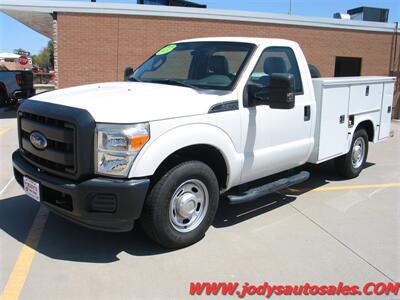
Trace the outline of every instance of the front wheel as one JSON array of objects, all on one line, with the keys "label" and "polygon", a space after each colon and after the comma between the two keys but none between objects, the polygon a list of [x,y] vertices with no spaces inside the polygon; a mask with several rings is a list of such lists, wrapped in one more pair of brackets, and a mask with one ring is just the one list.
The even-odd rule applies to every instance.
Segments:
[{"label": "front wheel", "polygon": [[176,166],[164,174],[155,184],[151,190],[145,202],[141,218],[141,225],[150,238],[163,246],[171,248],[181,248],[192,244],[202,239],[205,233],[212,223],[214,219],[218,206],[219,196],[219,190],[218,181],[212,169],[207,165],[199,161],[187,161]]},{"label": "front wheel", "polygon": [[364,167],[367,158],[368,152],[368,136],[367,132],[363,129],[359,129],[354,133],[352,142],[351,147],[348,153],[342,156],[335,159],[335,165],[337,170],[339,174],[347,178],[354,178],[358,176]]}]

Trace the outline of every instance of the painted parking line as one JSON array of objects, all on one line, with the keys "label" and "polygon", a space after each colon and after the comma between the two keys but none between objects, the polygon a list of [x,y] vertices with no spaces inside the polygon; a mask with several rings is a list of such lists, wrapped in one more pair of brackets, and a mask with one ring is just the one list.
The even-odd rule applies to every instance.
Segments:
[{"label": "painted parking line", "polygon": [[21,292],[25,282],[28,275],[34,258],[36,253],[36,249],[39,242],[49,214],[49,210],[42,205],[39,209],[23,246],[22,247],[16,262],[11,273],[9,277],[6,285],[0,297],[0,300],[15,300],[19,299]]},{"label": "painted parking line", "polygon": [[8,187],[12,182],[14,178],[15,177],[11,177],[4,187],[0,190],[0,195],[1,195],[5,192]]},{"label": "painted parking line", "polygon": [[284,191],[293,192],[318,192],[329,191],[350,190],[362,189],[387,188],[400,188],[400,183],[385,183],[381,184],[374,184],[354,185],[332,186],[316,188],[305,189],[301,189],[289,188]]},{"label": "painted parking line", "polygon": [[9,128],[0,128],[0,135],[4,134],[5,133],[11,129]]}]

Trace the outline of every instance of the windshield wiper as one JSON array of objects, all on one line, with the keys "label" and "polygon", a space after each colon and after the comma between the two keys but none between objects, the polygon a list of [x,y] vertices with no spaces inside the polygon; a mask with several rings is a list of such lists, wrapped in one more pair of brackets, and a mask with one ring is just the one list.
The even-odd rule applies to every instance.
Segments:
[{"label": "windshield wiper", "polygon": [[178,80],[170,79],[155,79],[148,82],[157,83],[166,84],[182,86],[187,87],[194,89],[198,89],[199,88],[195,86]]}]

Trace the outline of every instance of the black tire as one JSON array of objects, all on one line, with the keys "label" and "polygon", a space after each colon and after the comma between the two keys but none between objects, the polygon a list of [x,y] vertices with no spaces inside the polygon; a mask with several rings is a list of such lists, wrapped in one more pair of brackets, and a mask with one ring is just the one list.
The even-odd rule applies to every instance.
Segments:
[{"label": "black tire", "polygon": [[8,101],[8,96],[6,92],[2,86],[0,84],[0,107],[2,106],[6,106]]},{"label": "black tire", "polygon": [[[219,197],[219,190],[218,181],[212,169],[207,165],[199,161],[188,161],[179,164],[168,171],[155,183],[146,199],[140,221],[142,227],[148,236],[160,245],[170,248],[181,248],[193,244],[202,239],[213,221],[218,207]],[[171,215],[170,210],[173,205],[173,199],[180,198],[176,195],[191,194],[184,192],[176,194],[183,184],[193,180],[195,182],[200,182],[206,187],[206,191],[208,195],[208,204],[203,207],[203,217],[198,219],[198,225],[189,232],[182,232],[176,229],[173,219],[175,214]],[[197,212],[198,203],[193,206]]]},{"label": "black tire", "polygon": [[[368,135],[365,129],[357,129],[353,136],[352,143],[349,152],[345,155],[339,157],[335,159],[335,166],[338,173],[344,177],[351,179],[357,177],[360,173],[364,167],[368,154]],[[358,164],[354,164],[352,159],[353,153],[353,149],[355,146],[356,141],[360,141],[358,140],[362,138],[364,147],[363,150],[363,155],[362,160],[360,160]]]}]

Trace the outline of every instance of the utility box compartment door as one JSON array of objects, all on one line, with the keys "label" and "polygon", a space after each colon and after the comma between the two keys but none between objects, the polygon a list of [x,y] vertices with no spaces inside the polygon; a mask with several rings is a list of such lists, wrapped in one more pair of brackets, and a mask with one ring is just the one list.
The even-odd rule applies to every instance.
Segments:
[{"label": "utility box compartment door", "polygon": [[354,124],[356,127],[358,121],[371,120],[376,128],[374,136],[374,142],[388,137],[390,133],[391,114],[395,77],[371,76],[364,77],[317,78],[313,79],[313,83],[317,110],[314,137],[315,142],[313,150],[308,161],[312,163],[319,163],[347,153],[355,127],[354,126],[349,127],[349,117],[351,116],[354,120]]},{"label": "utility box compartment door", "polygon": [[321,111],[320,121],[319,144],[319,149],[318,160],[320,161],[345,153],[347,148],[348,124],[348,114],[349,96],[350,90],[348,86],[343,86],[339,87],[325,87],[322,91],[322,102],[320,107]]},{"label": "utility box compartment door", "polygon": [[390,134],[391,116],[392,112],[392,105],[394,89],[394,84],[392,83],[384,83],[382,104],[381,111],[380,121],[379,134],[379,139],[381,139],[388,138]]},{"label": "utility box compartment door", "polygon": [[350,92],[349,115],[355,115],[368,112],[377,111],[381,109],[381,101],[383,93],[383,83],[373,83],[369,84],[363,84],[351,85]]}]

